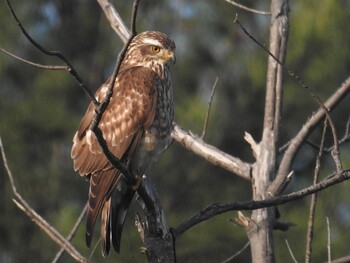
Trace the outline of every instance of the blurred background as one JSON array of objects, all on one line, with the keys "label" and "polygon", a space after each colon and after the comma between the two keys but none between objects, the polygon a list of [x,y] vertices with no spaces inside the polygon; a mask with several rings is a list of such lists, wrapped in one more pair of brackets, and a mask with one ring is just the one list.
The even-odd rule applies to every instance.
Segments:
[{"label": "blurred background", "polygon": [[[173,73],[176,108],[176,122],[185,129],[201,135],[212,87],[217,76],[219,78],[206,137],[207,142],[247,162],[254,162],[249,145],[242,139],[246,130],[258,141],[262,131],[267,54],[250,40],[233,21],[237,13],[240,21],[255,38],[268,47],[270,17],[248,13],[223,1],[184,0],[158,1],[143,0],[140,4],[137,22],[137,31],[158,30],[171,36],[176,42],[177,61]],[[68,234],[87,200],[88,183],[73,171],[70,153],[72,138],[90,100],[67,72],[40,70],[0,53],[0,132],[18,190],[34,209],[63,234]],[[74,66],[86,84],[94,91],[106,80],[113,68],[122,43],[112,30],[96,1],[78,0],[65,1],[53,0],[12,0],[13,8],[30,35],[48,50],[60,50]],[[334,92],[350,74],[350,36],[349,32],[350,0],[311,0],[307,1],[290,1],[290,31],[286,64],[296,72],[324,99]],[[251,199],[251,183],[216,167],[184,149],[175,141],[152,169],[150,175],[157,188],[169,225],[175,227],[205,206],[214,202],[242,201]],[[14,205],[10,185],[2,164],[0,166],[0,263],[35,262],[50,262],[60,248]],[[200,224],[186,232],[176,240],[178,262],[221,262],[240,250],[248,241],[244,230],[230,221],[238,215],[233,212],[221,215]],[[318,262],[327,261],[327,239],[326,216],[330,221],[332,259],[349,254],[350,204],[349,181],[320,192],[316,215],[312,260]],[[310,197],[280,206],[281,220],[297,224],[286,232],[275,231],[275,246],[276,262],[292,262],[285,240],[287,239],[297,260],[303,261]],[[313,99],[294,79],[286,75],[284,90],[284,104],[280,143],[281,147],[293,137],[317,106]],[[0,46],[21,57],[42,64],[63,65],[58,59],[44,55],[29,43],[12,18],[5,2],[0,2]],[[85,219],[72,243],[88,258],[91,253],[93,262],[147,262],[146,257],[140,253],[141,242],[134,226],[134,210],[130,211],[124,231],[120,256],[113,251],[107,259],[102,260],[99,245],[94,253],[85,246]],[[303,146],[294,164],[295,176],[286,193],[311,185],[317,151],[309,146]],[[332,113],[339,135],[343,136],[350,111],[349,96]],[[129,24],[132,1],[113,1],[124,20]],[[334,170],[333,159],[328,155],[322,158],[322,178]],[[345,169],[350,167],[350,148],[348,143],[340,147]],[[269,10],[270,1],[247,1],[243,4],[261,10]],[[234,262],[250,262],[249,248],[236,257]],[[319,144],[322,127],[313,132],[311,140]],[[60,262],[75,262],[68,256],[64,256]],[[332,139],[328,131],[327,146],[331,145]],[[92,247],[99,240],[96,234]]]}]

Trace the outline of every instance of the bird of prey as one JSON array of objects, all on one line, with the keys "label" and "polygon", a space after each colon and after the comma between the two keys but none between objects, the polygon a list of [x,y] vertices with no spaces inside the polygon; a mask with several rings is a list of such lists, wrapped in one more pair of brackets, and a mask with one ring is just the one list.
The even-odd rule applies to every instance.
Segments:
[{"label": "bird of prey", "polygon": [[[171,81],[171,62],[175,63],[175,43],[165,34],[154,31],[146,31],[135,36],[128,48],[113,87],[113,94],[107,108],[102,116],[99,126],[110,151],[124,164],[132,175],[139,178],[145,173],[149,167],[169,145],[171,141],[171,132],[174,113],[173,96]],[[89,128],[95,113],[95,105],[91,102],[80,123],[79,127],[74,137],[71,153],[75,171],[88,178],[90,182],[86,229],[86,244],[90,247],[97,218],[101,213],[101,244],[103,256],[107,256],[110,250],[111,241],[115,249],[119,254],[122,230],[128,208],[136,191],[137,186],[128,185],[121,172],[110,163],[104,154],[94,134]],[[110,77],[97,91],[95,96],[100,103],[104,98],[109,85],[112,80]]]}]

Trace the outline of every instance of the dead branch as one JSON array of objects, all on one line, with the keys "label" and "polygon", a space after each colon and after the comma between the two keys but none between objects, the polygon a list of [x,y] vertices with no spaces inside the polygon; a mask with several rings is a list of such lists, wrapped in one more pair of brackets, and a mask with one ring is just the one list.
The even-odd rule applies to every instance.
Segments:
[{"label": "dead branch", "polygon": [[241,177],[245,179],[250,180],[252,165],[244,162],[239,159],[228,154],[202,141],[200,137],[196,136],[189,132],[185,131],[180,127],[176,124],[173,124],[172,138],[178,142],[184,147],[189,150],[205,159],[209,162],[236,174]]},{"label": "dead branch", "polygon": [[78,84],[84,91],[90,99],[95,105],[96,106],[98,106],[98,103],[92,92],[84,83],[77,72],[76,71],[73,66],[65,57],[61,52],[57,51],[50,51],[44,48],[29,35],[21,23],[13,9],[11,4],[9,0],[5,0],[8,7],[14,19],[24,35],[29,40],[31,44],[41,51],[43,53],[49,56],[53,56],[58,58],[62,61],[67,65],[69,69],[68,71],[76,81]]},{"label": "dead branch", "polygon": [[234,259],[238,256],[248,248],[250,244],[249,241],[242,247],[242,248],[233,255],[221,262],[222,263],[227,263],[234,262],[233,259]]},{"label": "dead branch", "polygon": [[97,1],[100,5],[108,21],[109,21],[112,28],[118,35],[123,42],[126,43],[129,38],[131,33],[130,32],[124,23],[119,14],[111,3],[107,0],[97,0]]},{"label": "dead branch", "polygon": [[296,260],[291,248],[287,239],[285,239],[285,242],[287,246],[289,252],[291,256],[293,261],[295,262],[293,263],[298,263],[297,260]]},{"label": "dead branch", "polygon": [[323,190],[327,188],[340,183],[346,181],[350,179],[350,169],[341,172],[340,174],[334,173],[330,175],[325,179],[314,185],[312,185],[301,190],[288,194],[269,199],[258,201],[253,200],[249,201],[242,202],[222,203],[215,203],[207,206],[191,217],[186,220],[175,228],[174,227],[173,233],[175,238],[176,238],[194,226],[213,217],[230,211],[245,210],[254,210],[269,207],[275,206],[287,203],[304,197]]},{"label": "dead branch", "polygon": [[[316,193],[311,195],[311,200],[309,213],[308,230],[307,228],[306,242],[305,259],[305,263],[307,263],[311,262],[312,243],[313,239],[314,222],[315,218],[315,213],[317,201],[317,195]],[[321,140],[321,146],[319,152],[317,156],[314,172],[314,175],[313,184],[316,184],[318,179],[321,167],[321,158],[323,154],[322,150],[324,146],[326,132],[327,126],[327,121],[325,118],[323,129]]]},{"label": "dead branch", "polygon": [[54,70],[62,70],[67,71],[69,72],[71,70],[69,66],[62,66],[44,65],[40,64],[32,62],[32,61],[27,60],[15,55],[12,53],[0,47],[0,51],[1,51],[7,55],[15,59],[27,64],[41,69]]},{"label": "dead branch", "polygon": [[17,190],[15,184],[13,175],[8,164],[1,138],[0,136],[0,146],[1,154],[4,166],[8,176],[14,197],[13,200],[17,207],[25,213],[38,227],[42,230],[56,243],[62,248],[72,257],[79,262],[90,262],[85,258],[74,248],[70,242],[66,239],[53,227],[43,218],[38,214],[35,211],[23,198]]},{"label": "dead branch", "polygon": [[218,80],[220,78],[216,77],[211,93],[207,111],[204,123],[204,125],[201,137],[203,140],[206,134],[208,124],[209,120],[210,112],[212,103],[214,96],[215,91],[217,86]]},{"label": "dead branch", "polygon": [[328,262],[331,263],[331,237],[330,226],[329,219],[330,218],[326,217],[327,231],[327,250]]},{"label": "dead branch", "polygon": [[[280,163],[277,175],[273,183],[269,186],[269,191],[272,196],[276,196],[284,189],[286,178],[290,170],[291,165],[294,158],[296,154],[300,148],[302,144],[311,133],[322,120],[325,117],[326,113],[321,106],[305,123],[294,138],[291,141]],[[347,96],[350,91],[350,77],[348,77],[340,87],[325,101],[324,106],[331,111]]]},{"label": "dead branch", "polygon": [[[74,237],[85,215],[86,211],[88,207],[88,202],[86,202],[86,203],[74,225],[66,239],[69,241],[71,241]],[[56,263],[60,260],[64,253],[64,250],[61,246],[61,248],[56,255],[54,259],[53,259],[51,263]]]},{"label": "dead branch", "polygon": [[232,0],[224,0],[227,2],[243,10],[257,14],[264,15],[271,15],[271,12],[260,11],[252,8],[247,7]]}]

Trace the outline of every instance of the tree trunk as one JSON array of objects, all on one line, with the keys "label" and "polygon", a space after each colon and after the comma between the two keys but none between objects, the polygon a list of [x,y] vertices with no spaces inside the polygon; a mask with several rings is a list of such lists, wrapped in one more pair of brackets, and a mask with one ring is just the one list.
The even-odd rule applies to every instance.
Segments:
[{"label": "tree trunk", "polygon": [[[264,127],[261,141],[258,146],[256,154],[257,161],[252,174],[253,200],[263,200],[269,198],[268,187],[272,181],[275,173],[276,157],[276,150],[279,137],[279,129],[281,116],[282,100],[283,67],[271,56],[269,56],[268,63],[266,92],[264,120]],[[251,219],[247,232],[251,248],[252,263],[261,263],[274,262],[273,227],[275,220],[275,212],[274,208],[257,209],[252,212]],[[271,7],[270,47],[269,47],[270,52],[283,64],[285,60],[287,37],[288,39],[288,0],[272,0]]]}]

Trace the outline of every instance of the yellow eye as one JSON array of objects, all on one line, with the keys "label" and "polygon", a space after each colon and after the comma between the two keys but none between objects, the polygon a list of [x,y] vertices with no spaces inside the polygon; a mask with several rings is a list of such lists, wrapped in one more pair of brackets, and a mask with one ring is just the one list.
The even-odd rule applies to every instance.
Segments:
[{"label": "yellow eye", "polygon": [[152,52],[157,53],[161,52],[160,51],[160,47],[156,46],[152,46],[151,48]]}]

